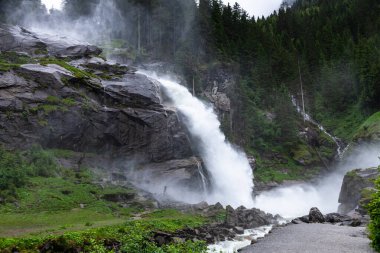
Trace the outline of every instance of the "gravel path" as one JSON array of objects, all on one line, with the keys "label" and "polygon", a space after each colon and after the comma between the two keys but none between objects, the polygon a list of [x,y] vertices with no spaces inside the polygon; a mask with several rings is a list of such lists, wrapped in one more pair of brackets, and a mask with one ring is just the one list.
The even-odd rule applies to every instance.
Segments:
[{"label": "gravel path", "polygon": [[240,251],[243,253],[376,253],[371,248],[369,244],[370,242],[365,232],[367,228],[359,227],[350,227],[325,224],[303,224],[293,225],[294,224],[274,229],[273,232],[255,244],[247,247]]}]

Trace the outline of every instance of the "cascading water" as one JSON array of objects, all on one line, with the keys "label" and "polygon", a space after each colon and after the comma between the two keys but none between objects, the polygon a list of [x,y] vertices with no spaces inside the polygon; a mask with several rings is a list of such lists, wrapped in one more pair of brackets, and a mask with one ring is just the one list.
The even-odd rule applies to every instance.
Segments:
[{"label": "cascading water", "polygon": [[149,73],[141,72],[150,78],[159,82],[162,86],[165,93],[172,101],[174,105],[184,117],[186,126],[193,137],[198,140],[197,144],[202,158],[210,178],[211,188],[204,200],[210,203],[214,203],[218,202],[236,207],[243,205],[247,207],[253,207],[253,201],[252,195],[253,187],[253,177],[251,168],[245,154],[234,149],[226,140],[224,135],[220,129],[220,123],[211,106],[205,104],[191,94],[185,87],[174,81],[168,78],[159,76]]},{"label": "cascading water", "polygon": [[337,147],[337,153],[339,158],[341,159],[343,156],[345,149],[344,145],[343,147],[339,139],[328,132],[327,131],[323,126],[314,120],[312,119],[310,115],[304,112],[298,104],[296,98],[292,94],[291,98],[293,106],[295,107],[298,113],[302,115],[305,121],[307,121],[316,126],[331,139],[334,141]]}]

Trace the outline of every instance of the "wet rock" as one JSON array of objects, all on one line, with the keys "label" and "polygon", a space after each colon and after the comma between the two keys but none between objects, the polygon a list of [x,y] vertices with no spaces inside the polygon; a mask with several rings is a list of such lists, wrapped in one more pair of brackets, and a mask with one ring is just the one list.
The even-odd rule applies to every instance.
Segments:
[{"label": "wet rock", "polygon": [[338,211],[339,213],[346,214],[353,210],[357,208],[361,214],[366,214],[366,211],[364,207],[369,201],[371,195],[374,190],[374,180],[380,176],[380,172],[378,168],[370,168],[366,169],[357,169],[349,172],[345,175],[341,189],[339,197],[339,203],[340,203]]},{"label": "wet rock", "polygon": [[[15,26],[0,25],[0,51],[10,50],[35,57],[36,55],[74,58],[77,60],[66,63],[71,66],[101,73],[98,78],[79,78],[63,67],[53,64],[45,66],[38,64],[26,64],[16,69],[0,73],[0,142],[9,148],[26,149],[37,143],[44,148],[54,148],[71,150],[80,153],[91,153],[95,156],[101,156],[105,161],[94,166],[110,170],[115,166],[121,171],[129,171],[133,168],[153,170],[157,167],[157,174],[164,175],[167,180],[198,190],[202,182],[199,173],[199,159],[195,159],[187,132],[180,122],[176,111],[161,104],[160,88],[158,84],[124,66],[114,65],[93,57],[102,51],[97,47],[56,37],[45,37]],[[65,164],[72,164],[79,168],[83,162],[61,161]],[[116,80],[106,78],[108,71],[111,76],[119,76]],[[114,165],[114,160],[120,163]],[[108,163],[113,165],[103,166]]]},{"label": "wet rock", "polygon": [[240,234],[244,234],[244,228],[240,227],[234,227],[233,229],[235,233]]},{"label": "wet rock", "polygon": [[108,193],[103,195],[102,198],[105,200],[113,202],[126,202],[130,201],[134,199],[136,195],[134,192],[127,193],[123,192],[119,193],[115,192],[117,193]]},{"label": "wet rock", "polygon": [[232,228],[237,226],[246,229],[254,228],[275,223],[277,223],[273,216],[262,211],[258,209],[252,208],[254,209],[247,209],[244,207],[240,207],[235,210],[230,206],[226,206],[226,218],[225,225]]},{"label": "wet rock", "polygon": [[57,57],[70,57],[77,58],[86,57],[92,55],[99,55],[102,51],[101,49],[95,46],[82,43],[62,37],[54,36],[49,36],[37,34],[27,30],[21,27],[2,24],[0,24],[0,51],[11,51],[24,52],[30,55],[48,54]]},{"label": "wet rock", "polygon": [[312,223],[324,223],[325,221],[325,219],[323,215],[318,208],[314,207],[310,209],[309,216],[309,222]]},{"label": "wet rock", "polygon": [[154,242],[159,246],[161,246],[173,242],[173,239],[171,234],[159,231],[160,232],[154,232],[153,239]]},{"label": "wet rock", "polygon": [[331,213],[326,215],[325,216],[325,221],[333,224],[341,222],[350,221],[352,219],[351,217],[347,215],[343,215],[338,213]]},{"label": "wet rock", "polygon": [[225,224],[228,226],[232,227],[237,226],[238,222],[238,216],[234,209],[229,205],[226,208],[226,217]]}]

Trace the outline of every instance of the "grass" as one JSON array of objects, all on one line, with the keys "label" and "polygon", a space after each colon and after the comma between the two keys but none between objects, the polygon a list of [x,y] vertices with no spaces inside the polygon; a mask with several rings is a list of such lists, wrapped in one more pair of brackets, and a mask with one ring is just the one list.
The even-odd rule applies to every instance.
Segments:
[{"label": "grass", "polygon": [[362,123],[366,118],[361,111],[359,105],[354,105],[349,108],[344,112],[338,113],[334,115],[324,115],[321,113],[317,115],[320,122],[326,129],[331,130],[334,135],[339,137],[346,141],[352,140],[356,130]]},{"label": "grass", "polygon": [[97,212],[92,210],[82,209],[79,208],[70,210],[53,212],[47,211],[36,213],[17,213],[13,214],[7,213],[2,213],[0,223],[0,237],[26,237],[35,235],[58,234],[68,231],[75,231],[87,229],[86,223],[90,222],[94,228],[95,227],[118,224],[125,222],[126,218],[124,217],[117,217],[111,214]]},{"label": "grass", "polygon": [[192,218],[181,220],[169,218],[165,220],[145,219],[137,221],[128,221],[123,224],[99,228],[95,228],[78,232],[67,232],[62,235],[45,235],[33,236],[25,238],[8,238],[0,239],[0,249],[4,252],[14,252],[11,250],[16,249],[22,252],[39,252],[39,249],[45,245],[47,245],[52,248],[51,251],[57,250],[61,252],[116,252],[109,249],[116,246],[123,252],[133,253],[150,252],[165,253],[163,252],[190,253],[206,252],[206,246],[204,242],[193,242],[189,241],[182,243],[171,244],[158,247],[151,239],[152,231],[158,231],[171,232],[185,227],[187,222],[191,223]]},{"label": "grass", "polygon": [[[185,214],[175,210],[160,210],[149,213],[136,215],[144,210],[142,203],[127,202],[129,208],[108,200],[102,197],[111,194],[134,196],[133,189],[110,185],[102,186],[92,183],[97,178],[87,170],[75,171],[69,168],[61,168],[53,161],[58,157],[73,157],[73,152],[66,150],[45,150],[35,147],[30,150],[19,152],[11,152],[0,148],[0,172],[15,178],[14,172],[24,170],[24,175],[29,174],[22,183],[13,185],[11,189],[16,192],[15,197],[0,205],[0,252],[38,252],[43,247],[52,247],[47,251],[54,252],[113,252],[117,250],[130,253],[151,252],[185,253],[189,252],[198,253],[207,251],[204,242],[179,242],[158,247],[152,240],[152,233],[156,231],[173,232],[186,227],[196,227],[204,224],[206,219],[197,215]],[[50,171],[49,176],[33,176],[36,171]],[[8,187],[7,182],[0,181],[2,187]]]},{"label": "grass", "polygon": [[303,166],[296,164],[296,162],[288,157],[286,163],[279,161],[275,159],[269,160],[264,159],[260,158],[262,159],[257,159],[257,163],[256,168],[254,172],[255,179],[261,182],[265,183],[274,182],[281,183],[288,180],[306,180],[311,178],[317,174],[320,168],[314,167],[310,168],[306,168]]},{"label": "grass", "polygon": [[374,138],[380,139],[380,112],[377,112],[368,118],[358,129],[355,133],[353,139],[357,141],[358,140],[362,139],[366,140],[370,140]]},{"label": "grass", "polygon": [[15,52],[0,52],[0,71],[4,71],[5,72],[19,67],[23,64],[25,64],[33,62],[33,59],[25,55],[19,54]]},{"label": "grass", "polygon": [[36,107],[30,109],[29,111],[33,113],[37,113],[39,111],[43,111],[45,115],[49,115],[49,114],[57,111],[66,112],[68,111],[70,107],[77,106],[78,102],[72,98],[61,98],[53,96],[49,96],[46,98],[46,102],[45,104],[41,104]]}]

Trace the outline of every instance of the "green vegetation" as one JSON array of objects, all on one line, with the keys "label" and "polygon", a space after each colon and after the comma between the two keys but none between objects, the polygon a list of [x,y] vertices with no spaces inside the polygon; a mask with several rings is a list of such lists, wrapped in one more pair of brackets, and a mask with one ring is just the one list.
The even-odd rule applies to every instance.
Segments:
[{"label": "green vegetation", "polygon": [[256,168],[254,172],[255,178],[257,180],[265,183],[272,182],[276,182],[280,183],[287,180],[305,180],[310,179],[318,173],[321,168],[316,167],[312,167],[308,168],[304,166],[298,164],[290,158],[281,158],[263,159],[261,158],[256,160]]},{"label": "green vegetation", "polygon": [[[379,252],[380,252],[380,177],[376,182],[376,187],[377,191],[372,195],[372,199],[368,205],[367,208],[371,219],[369,224],[370,238],[372,241],[372,245],[375,250]],[[380,166],[379,169],[380,171]]]},{"label": "green vegetation", "polygon": [[48,115],[51,113],[58,111],[64,112],[68,111],[70,107],[76,106],[79,103],[72,98],[65,98],[63,99],[58,97],[52,96],[48,96],[46,100],[46,103],[38,105],[37,107],[32,108],[27,111],[29,112],[36,113],[40,111],[44,112],[44,114]]},{"label": "green vegetation", "polygon": [[60,59],[49,57],[51,58],[44,58],[40,59],[40,64],[43,65],[54,64],[59,66],[67,70],[72,73],[75,77],[79,79],[96,78],[96,76],[90,73],[75,67],[69,64],[65,61]]},{"label": "green vegetation", "polygon": [[81,232],[68,232],[58,236],[54,235],[32,237],[21,239],[0,239],[0,249],[4,252],[10,252],[14,249],[24,252],[39,252],[39,248],[49,244],[50,250],[68,251],[74,251],[78,250],[86,252],[114,252],[114,250],[120,250],[121,252],[136,253],[146,252],[169,253],[195,253],[206,252],[206,246],[204,242],[194,242],[188,241],[159,247],[152,241],[151,236],[155,231],[171,232],[183,228],[187,223],[191,226],[199,223],[192,223],[192,219],[184,219],[180,220],[173,218],[169,218],[165,220],[150,219],[150,220],[129,221],[121,225],[93,229]]},{"label": "green vegetation", "polygon": [[355,133],[353,140],[359,140],[361,139],[370,141],[371,140],[379,140],[380,138],[380,112],[377,112],[368,118],[359,128]]},{"label": "green vegetation", "polygon": [[[36,146],[26,151],[20,152],[0,150],[0,246],[1,252],[12,252],[16,249],[22,252],[36,252],[46,245],[52,245],[52,251],[79,250],[90,252],[111,252],[117,249],[123,252],[167,252],[172,253],[205,252],[205,244],[201,242],[178,242],[160,247],[155,244],[152,238],[154,231],[174,232],[180,228],[201,226],[207,221],[198,215],[185,214],[175,210],[159,210],[134,217],[152,204],[133,201],[128,202],[128,206],[121,205],[115,200],[120,196],[133,199],[135,195],[134,190],[118,186],[107,185],[103,186],[92,183],[98,179],[88,170],[83,168],[77,169],[59,167],[57,158],[74,158],[76,154],[71,151],[58,149],[46,150]],[[57,101],[53,97],[50,102]]]},{"label": "green vegetation", "polygon": [[17,68],[23,64],[32,63],[33,61],[31,58],[25,55],[19,54],[15,52],[0,52],[0,71],[9,71],[9,70]]}]

